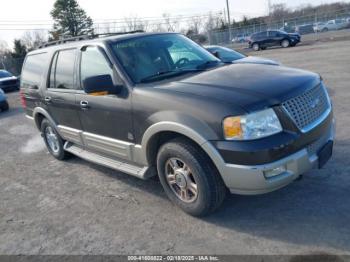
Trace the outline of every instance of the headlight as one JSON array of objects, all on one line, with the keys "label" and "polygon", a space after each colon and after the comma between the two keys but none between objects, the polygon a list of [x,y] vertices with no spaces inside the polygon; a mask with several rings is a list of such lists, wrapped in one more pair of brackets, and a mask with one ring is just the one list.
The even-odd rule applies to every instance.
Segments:
[{"label": "headlight", "polygon": [[265,137],[281,132],[282,128],[278,118],[273,109],[267,109],[265,110],[242,116],[230,117],[225,118],[223,122],[224,135],[226,139],[231,140],[250,140],[257,139]]}]

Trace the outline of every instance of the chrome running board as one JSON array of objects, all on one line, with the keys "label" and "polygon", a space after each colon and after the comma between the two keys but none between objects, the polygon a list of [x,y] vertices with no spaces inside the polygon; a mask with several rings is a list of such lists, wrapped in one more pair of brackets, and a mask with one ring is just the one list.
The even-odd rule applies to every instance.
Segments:
[{"label": "chrome running board", "polygon": [[149,167],[145,166],[141,167],[133,164],[128,163],[122,160],[118,160],[89,151],[78,146],[70,142],[66,142],[63,149],[85,160],[116,170],[120,171],[139,178],[145,180],[155,175]]}]

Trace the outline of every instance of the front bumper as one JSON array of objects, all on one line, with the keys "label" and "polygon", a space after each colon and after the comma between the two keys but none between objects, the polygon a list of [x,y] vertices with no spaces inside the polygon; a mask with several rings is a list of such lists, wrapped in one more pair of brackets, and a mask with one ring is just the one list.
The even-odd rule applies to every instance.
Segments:
[{"label": "front bumper", "polygon": [[4,85],[0,85],[0,88],[5,92],[13,91],[18,90],[19,90],[19,83],[15,83],[17,84]]},{"label": "front bumper", "polygon": [[[226,185],[229,189],[231,193],[247,195],[261,194],[270,192],[276,190],[285,186],[292,182],[305,172],[318,167],[318,159],[317,152],[326,144],[330,141],[334,141],[335,131],[335,123],[332,119],[332,123],[324,134],[314,143],[288,156],[273,162],[259,165],[240,165],[225,163],[218,152],[211,155],[211,157],[218,169]],[[264,173],[282,166],[286,169],[278,175],[267,178]],[[207,152],[213,149],[209,142],[203,145],[203,147]]]}]

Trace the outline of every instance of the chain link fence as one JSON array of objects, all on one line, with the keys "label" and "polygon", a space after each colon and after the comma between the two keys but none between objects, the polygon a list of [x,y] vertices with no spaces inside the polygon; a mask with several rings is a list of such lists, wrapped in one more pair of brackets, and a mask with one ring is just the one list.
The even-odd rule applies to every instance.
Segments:
[{"label": "chain link fence", "polygon": [[310,34],[316,34],[336,30],[350,28],[350,8],[348,9],[339,10],[331,13],[316,13],[312,15],[298,17],[278,20],[279,21],[269,21],[268,16],[264,23],[238,27],[231,27],[230,29],[220,30],[215,30],[208,32],[208,39],[210,44],[215,45],[235,43],[243,43],[248,41],[249,36],[255,33],[268,30],[282,30],[291,33],[300,33],[301,35]]}]

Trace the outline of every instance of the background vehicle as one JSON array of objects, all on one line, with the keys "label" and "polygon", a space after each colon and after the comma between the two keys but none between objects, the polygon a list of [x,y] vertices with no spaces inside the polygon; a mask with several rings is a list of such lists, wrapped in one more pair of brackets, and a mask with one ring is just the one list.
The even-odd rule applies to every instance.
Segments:
[{"label": "background vehicle", "polygon": [[280,65],[280,63],[269,59],[251,56],[247,56],[232,49],[220,46],[216,46],[212,45],[213,46],[206,46],[205,48],[211,53],[217,57],[223,62],[226,63],[248,63],[257,64],[276,65]]},{"label": "background vehicle", "polygon": [[324,32],[330,31],[333,30],[339,30],[343,29],[347,27],[347,23],[346,20],[342,19],[334,19],[336,20],[332,20],[328,21],[325,25],[319,27],[319,31]]},{"label": "background vehicle", "polygon": [[81,41],[73,38],[70,43],[49,46],[29,53],[26,58],[21,77],[21,94],[25,104],[27,116],[33,118],[52,156],[60,160],[67,158],[70,153],[90,161],[145,179],[157,173],[166,194],[174,203],[190,214],[198,216],[212,212],[221,206],[227,191],[239,194],[261,194],[276,190],[292,182],[305,172],[315,167],[321,167],[331,158],[334,135],[334,128],[332,108],[328,94],[320,76],[314,73],[281,66],[268,66],[260,64],[225,64],[200,46],[182,35],[173,33],[138,33]]},{"label": "background vehicle", "polygon": [[268,47],[279,46],[286,48],[291,46],[295,46],[297,44],[301,41],[301,38],[299,34],[291,34],[281,31],[276,30],[272,30],[270,31],[266,31],[253,34],[250,38],[249,42],[249,47],[256,51],[260,50],[260,49],[264,50]]},{"label": "background vehicle", "polygon": [[321,32],[322,28],[324,27],[326,23],[322,22],[317,22],[319,23],[315,23],[313,27],[314,32]]},{"label": "background vehicle", "polygon": [[233,43],[244,43],[248,41],[249,37],[249,35],[244,34],[240,34],[238,35],[234,38],[232,40]]},{"label": "background vehicle", "polygon": [[9,72],[5,70],[0,70],[0,88],[4,91],[6,92],[9,91],[19,90],[20,85],[19,82],[18,78],[14,76]]},{"label": "background vehicle", "polygon": [[308,24],[304,25],[301,25],[296,27],[296,33],[300,33],[298,34],[303,35],[312,33],[316,32],[314,30],[314,25],[312,24]]},{"label": "background vehicle", "polygon": [[0,87],[0,110],[2,111],[6,111],[10,108],[9,107],[6,96],[5,96],[4,92]]}]

